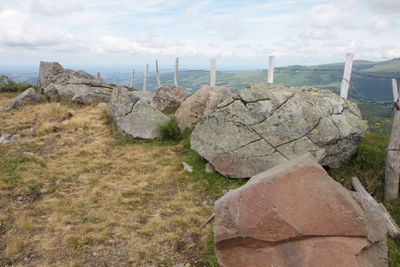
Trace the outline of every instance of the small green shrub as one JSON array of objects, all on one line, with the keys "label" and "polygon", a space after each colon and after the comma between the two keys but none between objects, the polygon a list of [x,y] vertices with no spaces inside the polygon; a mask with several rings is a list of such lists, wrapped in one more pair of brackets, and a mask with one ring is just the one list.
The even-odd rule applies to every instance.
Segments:
[{"label": "small green shrub", "polygon": [[25,82],[17,83],[13,81],[9,78],[6,76],[2,76],[4,75],[0,76],[0,93],[5,92],[21,92],[31,87],[32,87],[32,85],[28,83]]},{"label": "small green shrub", "polygon": [[166,140],[178,140],[182,139],[181,131],[180,131],[176,117],[171,117],[171,119],[167,121],[160,123],[157,126],[157,128],[161,136],[161,139]]}]

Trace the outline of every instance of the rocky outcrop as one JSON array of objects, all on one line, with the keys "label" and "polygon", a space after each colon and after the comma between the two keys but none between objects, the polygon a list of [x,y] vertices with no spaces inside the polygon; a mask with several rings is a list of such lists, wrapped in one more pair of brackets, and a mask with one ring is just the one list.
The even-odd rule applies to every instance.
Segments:
[{"label": "rocky outcrop", "polygon": [[280,163],[294,158],[307,152],[311,152],[315,159],[323,165],[335,168],[339,166],[354,154],[367,126],[356,104],[344,99],[329,91],[308,87],[291,87],[283,85],[262,84],[253,85],[239,92],[238,96],[232,100],[221,104],[205,118],[198,123],[191,136],[191,147],[212,164],[219,173],[234,178],[242,178],[249,177],[273,167]]},{"label": "rocky outcrop", "polygon": [[191,96],[186,99],[177,110],[175,115],[178,121],[179,128],[182,130],[193,127],[197,124],[198,121],[212,111],[215,110],[220,103],[228,99],[231,99],[235,95],[230,89],[225,87],[211,86],[203,86]]},{"label": "rocky outcrop", "polygon": [[115,122],[118,129],[122,134],[130,136],[133,138],[148,139],[152,139],[160,137],[158,129],[159,124],[170,120],[168,116],[155,109],[143,101],[133,93],[124,88],[116,88],[113,92],[109,106],[109,115]]},{"label": "rocky outcrop", "polygon": [[111,95],[114,89],[123,87],[105,83],[104,82],[83,71],[76,71],[65,69],[58,63],[54,62],[40,62],[40,68],[39,79],[40,91],[51,99],[56,101],[63,100],[70,100],[78,103],[87,104],[95,104],[110,101]]},{"label": "rocky outcrop", "polygon": [[185,93],[179,88],[174,86],[164,85],[162,86],[156,90],[151,102],[152,107],[156,108],[158,110],[163,111],[172,110],[178,108],[185,99],[186,97]]},{"label": "rocky outcrop", "polygon": [[16,97],[16,98],[13,102],[6,106],[5,111],[9,111],[16,108],[16,107],[28,104],[36,104],[41,102],[41,98],[37,95],[36,91],[32,88],[29,88],[27,89]]},{"label": "rocky outcrop", "polygon": [[387,266],[386,228],[382,218],[378,216],[379,212],[367,203],[355,192],[350,192],[332,179],[318,163],[313,160],[311,156],[304,156],[297,159],[291,160],[253,177],[243,186],[235,190],[230,191],[215,203],[215,225],[214,229],[215,245],[215,250],[219,263],[223,266],[284,266],[313,266],[349,266],[360,267]]}]

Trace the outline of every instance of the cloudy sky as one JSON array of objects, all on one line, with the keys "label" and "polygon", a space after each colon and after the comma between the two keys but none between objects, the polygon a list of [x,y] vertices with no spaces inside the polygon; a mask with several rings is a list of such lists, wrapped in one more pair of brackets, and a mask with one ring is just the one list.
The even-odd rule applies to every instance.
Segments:
[{"label": "cloudy sky", "polygon": [[346,52],[353,52],[356,59],[384,60],[400,56],[400,0],[394,0],[233,0],[49,0],[0,0],[0,65],[37,65],[40,60],[57,61],[66,65],[139,65],[159,59],[162,68],[172,65],[176,56],[180,57],[182,65],[186,68],[207,66],[211,57],[217,57],[218,66],[240,68],[255,68],[264,67],[267,55],[277,55],[277,65],[300,64],[304,65],[343,61]]}]

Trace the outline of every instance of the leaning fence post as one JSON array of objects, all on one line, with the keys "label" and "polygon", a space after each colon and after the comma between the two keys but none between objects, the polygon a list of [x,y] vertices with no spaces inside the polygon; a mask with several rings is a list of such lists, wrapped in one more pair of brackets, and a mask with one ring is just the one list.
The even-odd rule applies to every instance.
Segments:
[{"label": "leaning fence post", "polygon": [[215,86],[216,84],[216,59],[211,59],[210,74],[210,86]]},{"label": "leaning fence post", "polygon": [[132,71],[131,80],[131,86],[129,86],[133,89],[134,89],[134,85],[135,75],[135,70]]},{"label": "leaning fence post", "polygon": [[395,79],[392,79],[392,87],[394,99],[395,108],[394,109],[394,118],[392,123],[392,127],[389,144],[386,151],[385,168],[385,174],[384,197],[385,200],[390,200],[398,198],[399,192],[400,166],[400,125],[399,96],[397,82]]},{"label": "leaning fence post", "polygon": [[149,64],[146,64],[146,67],[144,75],[143,86],[143,91],[147,91],[147,86],[148,70]]},{"label": "leaning fence post", "polygon": [[174,79],[174,83],[175,87],[179,87],[178,84],[178,71],[179,63],[179,59],[177,56],[175,63]]},{"label": "leaning fence post", "polygon": [[158,60],[156,60],[156,74],[157,84],[157,88],[160,88],[161,86],[160,75],[159,73]]},{"label": "leaning fence post", "polygon": [[268,59],[268,67],[269,67],[268,69],[267,82],[272,84],[274,79],[274,75],[275,61],[275,56],[269,56]]},{"label": "leaning fence post", "polygon": [[341,84],[340,96],[346,99],[347,99],[348,95],[348,92],[350,84],[351,75],[352,71],[353,57],[354,55],[351,53],[347,53],[346,58],[344,72]]}]

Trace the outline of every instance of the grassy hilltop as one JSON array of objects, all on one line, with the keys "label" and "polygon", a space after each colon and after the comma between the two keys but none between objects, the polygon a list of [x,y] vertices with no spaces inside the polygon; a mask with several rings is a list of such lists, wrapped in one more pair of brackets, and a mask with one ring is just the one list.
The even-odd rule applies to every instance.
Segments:
[{"label": "grassy hilltop", "polygon": [[[116,265],[130,264],[136,266],[155,264],[166,266],[186,262],[193,266],[218,266],[213,251],[212,223],[201,229],[200,225],[213,213],[213,202],[223,195],[224,191],[242,186],[247,179],[228,179],[218,174],[205,172],[205,161],[196,153],[191,151],[188,136],[179,136],[173,140],[137,141],[129,139],[118,134],[109,120],[105,109],[92,106],[82,106],[66,102],[23,106],[10,113],[0,111],[0,132],[23,135],[17,143],[0,145],[0,266],[39,264],[61,266]],[[387,136],[368,133],[349,163],[336,170],[328,170],[331,176],[346,187],[350,188],[349,180],[354,174],[379,201],[382,196],[384,173],[384,153],[388,140]],[[390,254],[390,266],[397,266],[400,261],[400,251],[389,238]],[[385,203],[395,220],[400,223],[400,200]],[[16,93],[0,93],[0,107],[11,101]],[[194,171],[189,174],[182,169],[182,160],[193,166]],[[33,152],[31,156],[22,153]]]}]

